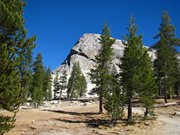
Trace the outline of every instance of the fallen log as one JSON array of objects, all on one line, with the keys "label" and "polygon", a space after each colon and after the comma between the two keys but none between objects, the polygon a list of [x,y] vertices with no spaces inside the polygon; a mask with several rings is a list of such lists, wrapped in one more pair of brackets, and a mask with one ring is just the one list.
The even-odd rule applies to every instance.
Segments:
[{"label": "fallen log", "polygon": [[160,104],[153,106],[156,108],[162,107],[175,106],[180,105],[180,102],[172,102],[170,103],[166,103]]}]

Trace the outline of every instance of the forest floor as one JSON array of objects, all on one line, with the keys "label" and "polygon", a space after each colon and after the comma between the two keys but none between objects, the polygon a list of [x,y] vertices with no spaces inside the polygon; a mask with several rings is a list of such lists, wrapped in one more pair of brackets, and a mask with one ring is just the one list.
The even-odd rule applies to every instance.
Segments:
[{"label": "forest floor", "polygon": [[[143,121],[142,118],[144,109],[140,107],[134,107],[133,110],[134,120],[134,124],[130,125],[126,123],[127,122],[122,120],[118,122],[116,126],[110,127],[109,121],[109,117],[105,114],[98,114],[98,101],[88,102],[86,103],[78,101],[62,101],[50,106],[47,105],[36,109],[26,107],[22,107],[17,114],[16,119],[15,128],[4,135],[140,135],[138,134],[147,135],[157,135],[161,134],[166,135],[180,135],[180,116],[176,115],[177,112],[180,112],[180,106],[176,106],[156,108],[154,112],[158,115],[156,120],[151,120]],[[3,111],[3,114],[10,115],[10,112]]]}]

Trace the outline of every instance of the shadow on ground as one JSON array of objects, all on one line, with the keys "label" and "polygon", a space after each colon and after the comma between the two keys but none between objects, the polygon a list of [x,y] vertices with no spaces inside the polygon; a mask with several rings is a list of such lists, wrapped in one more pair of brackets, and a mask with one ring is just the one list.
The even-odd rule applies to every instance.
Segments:
[{"label": "shadow on ground", "polygon": [[45,111],[49,111],[57,113],[72,115],[74,115],[74,117],[72,118],[53,118],[53,120],[58,121],[60,121],[68,123],[83,123],[87,125],[89,127],[99,127],[100,125],[109,126],[110,124],[110,120],[108,119],[103,119],[101,114],[100,114],[97,112],[81,112],[83,113],[70,111],[56,110],[43,110]]},{"label": "shadow on ground", "polygon": [[[72,115],[75,117],[71,118],[52,118],[52,120],[64,122],[69,123],[82,123],[86,124],[86,126],[94,128],[96,128],[100,126],[106,126],[108,127],[112,125],[112,123],[108,117],[105,117],[105,114],[100,114],[97,112],[81,112],[83,113],[77,112],[68,111],[58,110],[43,110],[45,111],[49,111],[57,113],[64,114]],[[121,121],[115,124],[125,123],[125,121],[121,120],[123,121]]]},{"label": "shadow on ground", "polygon": [[95,119],[84,119],[86,120],[76,119],[77,120],[68,119],[54,118],[56,119],[52,119],[55,120],[60,121],[68,123],[83,123],[87,125],[85,126],[96,128],[103,125],[104,126],[109,126],[110,125],[110,121],[109,120]]},{"label": "shadow on ground", "polygon": [[44,109],[44,111],[48,111],[58,113],[64,114],[75,115],[99,115],[99,113],[95,112],[82,112],[82,113],[70,111],[56,110],[50,110]]}]

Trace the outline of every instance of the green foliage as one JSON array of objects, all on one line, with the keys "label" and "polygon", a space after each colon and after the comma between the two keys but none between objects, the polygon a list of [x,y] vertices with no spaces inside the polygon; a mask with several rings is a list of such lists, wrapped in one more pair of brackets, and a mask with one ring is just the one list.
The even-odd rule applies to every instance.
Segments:
[{"label": "green foliage", "polygon": [[51,83],[52,83],[51,78],[52,80],[51,76],[51,72],[50,68],[46,69],[45,70],[44,77],[43,81],[44,80],[43,84],[43,88],[44,96],[45,100],[50,101],[52,98]]},{"label": "green foliage", "polygon": [[91,69],[89,76],[90,75],[91,82],[95,84],[96,86],[93,92],[98,94],[99,96],[99,102],[100,100],[99,107],[99,112],[101,113],[103,112],[102,107],[102,100],[104,96],[104,95],[108,90],[109,92],[109,83],[108,83],[112,75],[110,73],[109,67],[110,68],[113,57],[113,51],[111,47],[112,45],[115,41],[111,36],[107,25],[105,23],[105,25],[102,32],[101,36],[99,40],[102,47],[99,53],[95,58],[97,66],[96,64],[94,67],[94,69]]},{"label": "green foliage", "polygon": [[141,74],[142,72],[140,79],[141,81],[139,90],[140,100],[144,105],[144,106],[146,109],[145,113],[144,114],[145,119],[148,115],[153,115],[153,109],[155,101],[155,99],[157,91],[157,86],[155,80],[155,78],[153,72],[151,60],[148,53],[146,48],[143,48],[142,50],[144,54],[142,58],[141,59],[142,64],[140,65],[142,65],[141,70]]},{"label": "green foliage", "polygon": [[142,36],[138,36],[136,35],[137,29],[134,18],[131,16],[130,20],[130,24],[128,29],[129,33],[129,34],[125,36],[126,42],[124,42],[122,43],[126,46],[124,52],[123,56],[121,59],[122,65],[121,63],[120,68],[122,72],[120,73],[122,86],[123,86],[123,90],[126,94],[128,106],[128,121],[131,121],[132,119],[132,98],[134,93],[138,91],[140,82],[141,82],[140,78],[141,74],[141,67],[143,66],[141,60],[143,56],[142,50],[143,52]]},{"label": "green foliage", "polygon": [[68,89],[67,94],[68,92],[68,98],[74,98],[81,97],[86,91],[87,84],[84,76],[82,72],[81,71],[80,67],[79,62],[75,63],[74,64],[72,70],[71,75],[69,79],[67,87]]},{"label": "green foliage", "polygon": [[0,115],[0,133],[1,135],[10,130],[13,128],[14,128],[15,124],[14,126],[15,118],[15,114],[13,117]]},{"label": "green foliage", "polygon": [[117,76],[113,76],[110,84],[111,91],[107,92],[105,96],[105,102],[104,107],[107,112],[111,115],[111,122],[113,123],[117,121],[118,119],[122,118],[124,114],[124,110],[125,96],[121,89],[119,85],[119,79],[118,81]]},{"label": "green foliage", "polygon": [[[1,44],[0,48],[0,65],[4,65],[2,66],[0,66],[0,82],[1,80],[0,87],[0,103],[4,110],[5,109],[11,111],[18,109],[19,106],[22,101],[21,93],[20,82],[20,77],[19,70],[14,68],[16,67],[18,63],[17,58],[12,58],[16,61],[12,61],[9,57],[10,57],[8,52],[9,52],[7,45],[8,44]],[[12,53],[14,53],[13,51]]]},{"label": "green foliage", "polygon": [[33,75],[32,90],[32,94],[31,96],[33,104],[34,102],[35,107],[39,106],[42,103],[43,99],[43,89],[44,69],[42,61],[42,55],[39,53],[36,58],[36,61],[34,63],[34,71]]},{"label": "green foliage", "polygon": [[162,22],[160,26],[159,33],[154,37],[159,39],[159,41],[152,47],[154,48],[158,51],[156,52],[157,58],[154,63],[155,74],[157,78],[157,81],[159,89],[159,95],[164,95],[165,99],[165,102],[167,102],[167,97],[168,95],[172,95],[174,92],[174,86],[176,81],[176,77],[178,72],[178,61],[176,57],[176,51],[174,47],[175,46],[180,44],[180,39],[176,38],[175,35],[175,27],[171,24],[171,20],[167,12],[164,11],[162,17]]},{"label": "green foliage", "polygon": [[85,76],[82,74],[81,75],[79,79],[79,87],[78,94],[81,98],[85,93],[87,88],[87,84]]},{"label": "green foliage", "polygon": [[176,76],[176,80],[177,79],[175,83],[175,93],[177,96],[177,98],[180,98],[180,64],[178,64],[178,68]]},{"label": "green foliage", "polygon": [[123,86],[123,92],[126,93],[127,100],[128,106],[128,121],[132,121],[132,100],[134,93],[139,93],[141,101],[143,102],[146,108],[146,111],[145,116],[146,114],[146,117],[149,112],[147,111],[152,108],[154,103],[155,98],[156,86],[151,64],[151,59],[150,59],[146,48],[143,47],[142,39],[142,35],[138,36],[136,35],[137,29],[134,18],[131,15],[130,21],[130,25],[128,29],[129,33],[125,38],[127,42],[123,42],[126,47],[124,51],[124,54],[121,60],[123,62],[120,66],[122,72],[120,73],[122,86]]},{"label": "green foliage", "polygon": [[56,71],[56,75],[54,79],[53,85],[54,87],[53,92],[54,90],[54,99],[59,99],[59,96],[58,96],[60,92],[60,86],[59,79],[59,75],[58,71]]},{"label": "green foliage", "polygon": [[[29,38],[27,38],[27,31],[24,26],[25,22],[23,16],[25,2],[22,0],[1,0],[0,3],[0,82],[1,80],[0,87],[0,106],[4,109],[8,110],[9,111],[16,111],[21,103],[24,102],[25,98],[27,94],[27,91],[29,91],[30,79],[30,68],[32,56],[32,49],[35,47],[34,42],[36,38],[35,37]],[[9,129],[13,127],[13,125],[15,117],[5,117],[1,116],[1,120],[0,133],[8,131]]]},{"label": "green foliage", "polygon": [[[23,43],[21,43],[23,44],[19,46],[21,46],[21,50],[19,52],[20,59],[19,57],[20,65],[20,67],[19,67],[21,79],[20,83],[21,83],[22,92],[24,99],[25,102],[28,97],[30,92],[30,88],[32,80],[32,52],[34,48],[35,47],[34,42],[36,39],[37,38],[33,37],[28,39]],[[25,32],[24,37],[25,39],[26,34]]]},{"label": "green foliage", "polygon": [[59,80],[60,80],[59,84],[60,82],[60,97],[59,97],[60,99],[62,95],[62,91],[66,89],[67,89],[67,75],[66,71],[63,71],[62,75],[61,75]]}]

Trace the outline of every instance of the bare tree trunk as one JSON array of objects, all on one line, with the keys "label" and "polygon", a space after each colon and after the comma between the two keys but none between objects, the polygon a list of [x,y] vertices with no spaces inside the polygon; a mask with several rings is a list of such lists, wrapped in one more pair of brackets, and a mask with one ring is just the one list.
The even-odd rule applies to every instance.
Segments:
[{"label": "bare tree trunk", "polygon": [[103,113],[102,102],[102,91],[100,91],[99,100],[99,113],[102,114]]},{"label": "bare tree trunk", "polygon": [[166,88],[164,91],[164,99],[165,103],[168,103],[167,99]]},{"label": "bare tree trunk", "polygon": [[179,99],[179,88],[178,86],[177,95],[177,99]]},{"label": "bare tree trunk", "polygon": [[128,122],[131,122],[132,120],[132,105],[131,98],[129,98],[128,101]]},{"label": "bare tree trunk", "polygon": [[128,122],[131,122],[132,120],[132,90],[130,90],[128,94]]},{"label": "bare tree trunk", "polygon": [[144,117],[147,117],[149,113],[149,109],[150,108],[146,107],[146,110],[144,114]]},{"label": "bare tree trunk", "polygon": [[165,80],[166,76],[165,74],[164,76],[164,99],[166,104],[167,102],[167,89]]},{"label": "bare tree trunk", "polygon": [[61,99],[62,95],[62,91],[61,89],[59,99]]}]

